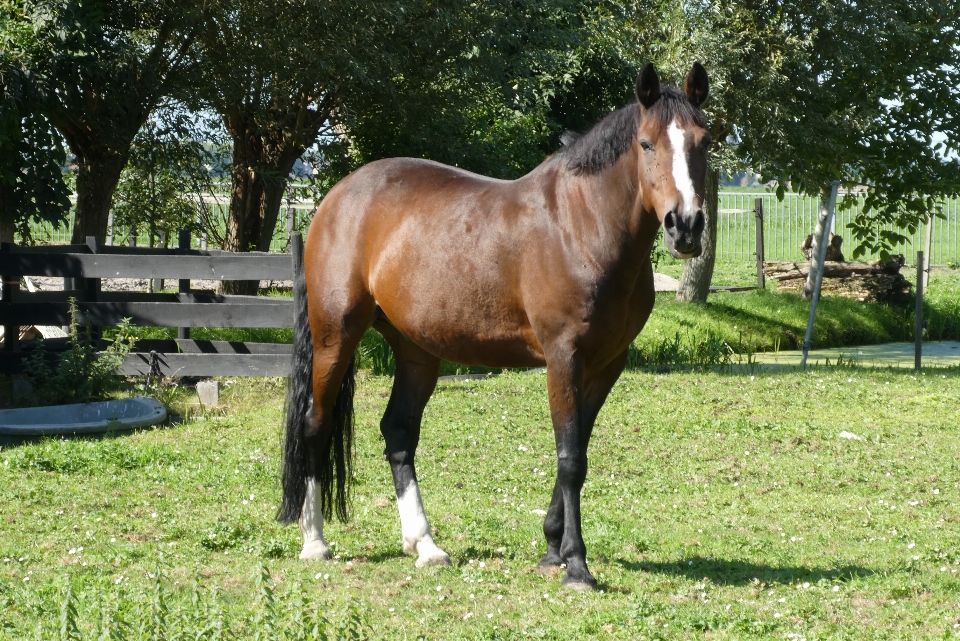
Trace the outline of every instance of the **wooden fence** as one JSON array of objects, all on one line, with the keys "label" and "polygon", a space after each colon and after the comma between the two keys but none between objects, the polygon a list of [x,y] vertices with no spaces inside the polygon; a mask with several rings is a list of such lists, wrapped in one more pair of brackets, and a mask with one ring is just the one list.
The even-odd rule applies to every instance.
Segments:
[{"label": "wooden fence", "polygon": [[[288,374],[291,349],[289,344],[191,340],[191,327],[291,328],[293,324],[293,301],[289,298],[254,296],[227,296],[191,291],[191,280],[291,280],[302,264],[302,240],[299,232],[292,235],[288,253],[242,253],[191,250],[189,233],[180,233],[178,249],[169,249],[99,246],[92,237],[85,245],[26,247],[0,243],[0,271],[3,283],[0,316],[5,338],[0,355],[0,373],[13,374],[21,372],[26,358],[19,341],[19,326],[36,325],[64,326],[70,323],[69,298],[76,298],[78,324],[99,328],[118,324],[126,317],[136,326],[179,327],[177,340],[140,340],[116,373],[133,376],[152,372],[172,376],[282,376]],[[178,279],[179,293],[102,292],[101,279],[111,278]],[[21,292],[19,283],[22,276],[65,277],[64,291]],[[66,346],[63,338],[52,342],[51,352]]]}]

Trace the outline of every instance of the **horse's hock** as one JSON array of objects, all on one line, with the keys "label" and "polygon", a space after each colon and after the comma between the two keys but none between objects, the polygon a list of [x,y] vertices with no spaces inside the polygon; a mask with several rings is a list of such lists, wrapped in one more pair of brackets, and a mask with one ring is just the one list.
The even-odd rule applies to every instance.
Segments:
[{"label": "horse's hock", "polygon": [[[895,255],[884,261],[861,262],[857,261],[843,261],[839,249],[843,238],[832,236],[823,270],[822,294],[847,297],[863,302],[875,301],[904,306],[910,303],[911,284],[900,272],[905,262],[903,255]],[[810,262],[765,262],[763,270],[767,277],[777,280],[779,291],[802,292],[810,267]],[[802,253],[807,248],[805,243],[801,248]],[[839,254],[840,260],[830,260]],[[836,252],[831,254],[831,248]]]}]

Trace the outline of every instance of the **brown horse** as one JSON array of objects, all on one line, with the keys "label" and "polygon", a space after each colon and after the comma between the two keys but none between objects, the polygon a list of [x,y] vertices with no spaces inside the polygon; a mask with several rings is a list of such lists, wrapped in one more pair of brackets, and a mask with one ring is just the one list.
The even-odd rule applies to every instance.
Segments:
[{"label": "brown horse", "polygon": [[649,317],[655,298],[650,253],[662,222],[666,247],[677,259],[699,256],[704,217],[701,207],[709,136],[700,106],[709,92],[706,70],[697,62],[687,76],[683,91],[662,86],[651,63],[642,68],[635,85],[638,102],[613,113],[525,176],[513,181],[495,180],[429,161],[401,158],[368,163],[336,185],[319,205],[306,239],[294,341],[294,364],[288,390],[281,521],[299,520],[304,542],[300,558],[330,558],[322,533],[323,517],[346,517],[351,448],[354,351],[371,324],[391,344],[396,360],[395,381],[381,426],[398,499],[404,552],[418,555],[417,566],[449,563],[449,556],[434,543],[424,512],[414,466],[423,410],[436,385],[441,360],[492,367],[545,366],[557,455],[557,478],[543,528],[548,548],[541,568],[567,567],[564,584],[577,588],[594,587],[581,532],[580,495],[587,471],[587,448],[596,416],[626,363],[628,348]]}]

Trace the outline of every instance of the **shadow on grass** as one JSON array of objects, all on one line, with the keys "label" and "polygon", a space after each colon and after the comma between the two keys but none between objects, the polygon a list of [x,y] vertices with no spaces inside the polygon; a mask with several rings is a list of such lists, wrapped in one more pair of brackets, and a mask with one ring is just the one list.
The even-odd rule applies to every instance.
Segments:
[{"label": "shadow on grass", "polygon": [[747,585],[757,580],[766,584],[788,584],[798,582],[807,582],[815,584],[821,581],[834,582],[844,582],[851,579],[872,576],[876,571],[856,565],[847,565],[828,569],[757,564],[748,561],[698,557],[694,557],[674,562],[639,562],[616,559],[615,562],[623,568],[633,572],[646,572],[685,577],[691,579],[701,579],[705,577],[715,584],[728,585]]}]

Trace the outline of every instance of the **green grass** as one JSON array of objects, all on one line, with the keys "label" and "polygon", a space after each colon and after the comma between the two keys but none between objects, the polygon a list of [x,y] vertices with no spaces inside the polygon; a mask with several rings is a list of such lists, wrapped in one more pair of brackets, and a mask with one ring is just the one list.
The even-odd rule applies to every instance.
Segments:
[{"label": "green grass", "polygon": [[[540,526],[556,470],[543,375],[508,374],[484,381],[441,383],[426,411],[418,469],[428,515],[453,567],[420,569],[400,553],[398,519],[377,425],[386,403],[390,378],[359,374],[354,517],[350,524],[328,523],[326,534],[338,558],[331,562],[298,562],[299,531],[276,524],[282,380],[225,381],[224,409],[201,416],[185,391],[172,408],[191,417],[170,427],[104,439],[49,440],[2,447],[0,457],[0,639],[58,638],[64,610],[81,638],[94,638],[103,611],[145,630],[143,639],[165,621],[221,622],[221,638],[298,638],[268,631],[302,606],[328,618],[331,636],[346,635],[358,619],[366,636],[381,639],[580,639],[939,638],[957,633],[960,556],[956,414],[960,371],[908,372],[833,368],[791,373],[740,375],[707,372],[680,374],[626,373],[614,389],[594,431],[588,480],[584,490],[584,535],[600,591],[572,594],[533,570],[544,548]],[[63,607],[68,578],[73,599]],[[864,440],[839,438],[845,430]]]},{"label": "green grass", "polygon": [[[771,282],[766,290],[734,293],[712,293],[706,305],[689,305],[675,302],[673,293],[660,293],[650,319],[636,342],[641,349],[650,349],[666,340],[674,339],[678,333],[684,342],[691,343],[701,337],[710,336],[722,339],[738,354],[801,348],[811,304],[795,294],[777,291]],[[850,346],[914,340],[914,309],[874,303],[865,304],[841,297],[824,296],[818,306],[812,341],[814,348]],[[953,270],[934,270],[925,297],[925,340],[960,340],[960,272]],[[755,283],[755,274],[740,264],[718,263],[713,283],[740,286]],[[659,271],[679,278],[683,266],[677,261],[661,264]]]}]

